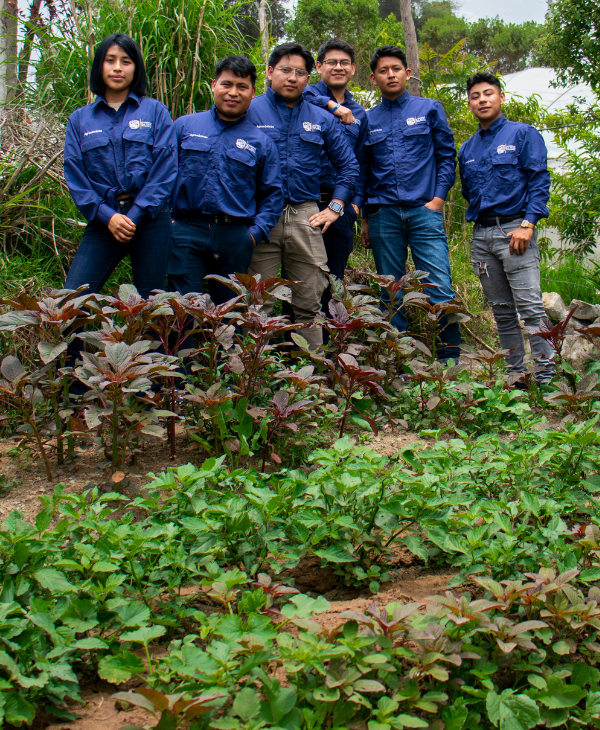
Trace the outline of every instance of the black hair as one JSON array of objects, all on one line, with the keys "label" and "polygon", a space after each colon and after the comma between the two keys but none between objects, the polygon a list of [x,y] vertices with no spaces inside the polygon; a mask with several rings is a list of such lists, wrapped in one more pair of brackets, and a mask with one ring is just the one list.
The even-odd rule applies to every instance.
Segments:
[{"label": "black hair", "polygon": [[497,87],[500,92],[503,90],[499,79],[496,75],[485,71],[476,73],[469,78],[466,82],[467,97],[468,97],[473,86],[482,83],[487,83]]},{"label": "black hair", "polygon": [[339,50],[349,55],[352,63],[355,63],[355,52],[353,47],[349,43],[338,38],[334,38],[323,43],[318,51],[317,62],[323,63],[326,55],[329,51],[335,50]]},{"label": "black hair", "polygon": [[403,50],[397,46],[393,45],[384,45],[374,51],[370,61],[370,68],[374,74],[379,60],[384,57],[395,57],[401,61],[406,70],[408,67],[406,56]]},{"label": "black hair", "polygon": [[146,96],[147,82],[146,73],[142,54],[138,44],[126,34],[116,33],[104,38],[98,45],[96,49],[90,73],[90,90],[97,95],[102,95],[105,91],[105,84],[103,80],[103,65],[106,54],[111,46],[116,45],[120,47],[134,63],[135,69],[133,80],[129,90],[140,97]]},{"label": "black hair", "polygon": [[291,55],[297,55],[302,57],[305,63],[306,70],[309,74],[313,72],[315,63],[313,57],[308,49],[303,44],[292,42],[286,42],[274,48],[269,58],[268,65],[273,68],[277,65],[282,58]]},{"label": "black hair", "polygon": [[255,65],[245,56],[241,55],[233,55],[221,59],[217,64],[214,77],[215,81],[219,78],[223,71],[228,70],[232,71],[235,76],[242,78],[250,77],[252,86],[255,87],[256,84],[257,72]]}]

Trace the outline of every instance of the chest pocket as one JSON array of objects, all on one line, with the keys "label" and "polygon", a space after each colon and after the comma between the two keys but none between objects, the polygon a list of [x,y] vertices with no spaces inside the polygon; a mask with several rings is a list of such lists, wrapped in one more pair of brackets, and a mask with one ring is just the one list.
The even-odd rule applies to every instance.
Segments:
[{"label": "chest pocket", "polygon": [[323,139],[318,132],[300,132],[299,137],[300,137],[299,142],[300,162],[305,162],[307,167],[317,165],[320,159],[324,143]]},{"label": "chest pocket", "polygon": [[510,152],[508,153],[494,154],[491,160],[492,164],[491,168],[492,172],[494,187],[501,188],[509,184],[513,184],[517,181],[519,174],[518,158],[516,153]]},{"label": "chest pocket", "polygon": [[123,132],[126,164],[128,168],[135,168],[147,171],[152,167],[153,161],[152,153],[153,139],[152,132],[140,129],[132,129],[126,126]]},{"label": "chest pocket", "polygon": [[428,154],[432,145],[431,129],[429,125],[420,123],[412,126],[408,126],[402,130],[404,135],[408,153],[412,155],[420,157]]},{"label": "chest pocket", "polygon": [[357,124],[352,124],[350,125],[344,125],[344,131],[346,135],[347,140],[353,150],[354,150],[357,142],[360,128]]},{"label": "chest pocket", "polygon": [[188,136],[181,141],[179,156],[179,169],[181,174],[193,177],[202,177],[206,174],[211,158],[211,151],[215,142],[205,138]]},{"label": "chest pocket", "polygon": [[102,132],[94,134],[84,137],[81,143],[81,150],[86,170],[92,179],[99,177],[104,178],[108,172],[107,169],[112,169],[114,162],[111,153],[112,149],[109,145],[109,138],[107,134]]},{"label": "chest pocket", "polygon": [[226,162],[229,169],[228,170],[231,181],[235,186],[247,188],[253,181],[255,176],[256,158],[250,151],[234,147],[226,151]]},{"label": "chest pocket", "polygon": [[382,130],[378,130],[369,133],[365,142],[365,147],[369,150],[371,150],[372,157],[387,162],[389,155],[387,139],[388,134]]},{"label": "chest pocket", "polygon": [[270,137],[273,141],[277,142],[280,138],[280,131],[273,127],[258,127],[259,131]]}]

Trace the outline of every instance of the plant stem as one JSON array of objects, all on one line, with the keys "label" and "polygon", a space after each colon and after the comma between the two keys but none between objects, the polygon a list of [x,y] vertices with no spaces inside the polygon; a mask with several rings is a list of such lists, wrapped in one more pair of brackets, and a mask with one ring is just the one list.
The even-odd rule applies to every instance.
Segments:
[{"label": "plant stem", "polygon": [[118,430],[118,421],[117,400],[116,396],[113,401],[112,426],[113,433],[112,435],[113,439],[112,444],[112,465],[115,470],[118,466],[119,457]]}]

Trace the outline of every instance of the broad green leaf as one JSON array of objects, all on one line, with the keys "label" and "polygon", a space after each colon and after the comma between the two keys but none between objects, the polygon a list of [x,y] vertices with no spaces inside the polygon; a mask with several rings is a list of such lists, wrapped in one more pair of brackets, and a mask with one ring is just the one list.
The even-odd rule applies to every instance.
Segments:
[{"label": "broad green leaf", "polygon": [[587,694],[585,690],[579,686],[574,684],[568,685],[551,675],[547,680],[548,684],[548,691],[542,696],[538,700],[550,709],[559,709],[573,707]]},{"label": "broad green leaf", "polygon": [[132,601],[124,605],[123,605],[118,608],[118,617],[122,625],[129,627],[139,627],[146,623],[150,618],[150,610],[146,605],[136,601]]},{"label": "broad green leaf", "polygon": [[396,719],[401,723],[403,727],[410,728],[425,728],[429,727],[429,723],[421,718],[415,717],[405,714],[396,715]]},{"label": "broad green leaf", "polygon": [[315,613],[323,612],[329,609],[330,604],[322,595],[315,599],[301,594],[293,596],[287,604],[283,606],[282,611],[283,615],[287,618],[299,617],[300,618],[310,618]]},{"label": "broad green leaf", "polygon": [[38,342],[38,349],[41,358],[44,364],[48,364],[60,356],[64,352],[66,351],[68,346],[66,342],[62,342],[55,346],[47,342]]},{"label": "broad green leaf", "polygon": [[338,563],[354,562],[356,558],[351,552],[338,545],[334,545],[322,550],[315,550],[315,554],[327,562]]},{"label": "broad green leaf", "polygon": [[6,722],[21,728],[24,722],[27,725],[31,725],[34,719],[36,712],[34,705],[29,702],[18,694],[14,693],[9,693],[6,698],[4,709]]},{"label": "broad green leaf", "polygon": [[247,722],[258,716],[260,709],[260,701],[255,691],[247,687],[242,689],[236,694],[233,706],[234,713],[240,718]]},{"label": "broad green leaf", "polygon": [[114,684],[119,684],[127,680],[134,674],[142,674],[145,670],[144,662],[137,656],[131,652],[126,651],[118,655],[105,657],[100,660],[99,665],[98,673],[101,678]]},{"label": "broad green leaf", "polygon": [[87,631],[95,627],[99,624],[94,603],[87,599],[73,599],[70,603],[67,609],[61,618],[64,624],[74,629],[79,633]]},{"label": "broad green leaf", "polygon": [[111,573],[115,572],[119,570],[119,566],[113,564],[107,561],[99,561],[93,565],[92,570],[93,572],[102,573]]},{"label": "broad green leaf", "polygon": [[493,691],[489,692],[486,699],[486,705],[489,717],[492,723],[501,730],[529,730],[540,722],[540,714],[536,702],[528,696],[521,694],[513,694],[513,690],[508,689],[503,691],[500,696]]},{"label": "broad green leaf", "polygon": [[94,637],[88,637],[77,641],[71,645],[73,648],[86,650],[99,649],[108,649],[109,647],[107,643],[98,638]]},{"label": "broad green leaf", "polygon": [[33,573],[34,579],[44,588],[54,594],[69,593],[74,592],[76,589],[66,578],[62,572],[51,568],[43,568]]},{"label": "broad green leaf", "polygon": [[163,636],[166,632],[165,626],[150,626],[148,627],[143,627],[135,631],[127,632],[123,633],[120,638],[121,641],[130,641],[147,645],[153,640]]},{"label": "broad green leaf", "polygon": [[567,642],[563,640],[559,640],[552,645],[554,652],[560,655],[565,655],[570,653],[570,647]]}]

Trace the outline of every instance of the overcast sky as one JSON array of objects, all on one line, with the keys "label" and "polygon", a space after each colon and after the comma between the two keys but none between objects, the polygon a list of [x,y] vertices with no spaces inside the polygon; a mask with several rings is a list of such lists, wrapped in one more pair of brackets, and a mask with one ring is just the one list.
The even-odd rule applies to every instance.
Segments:
[{"label": "overcast sky", "polygon": [[457,13],[470,20],[474,20],[484,17],[494,17],[499,16],[507,22],[520,23],[530,20],[534,20],[538,22],[543,22],[547,8],[547,0],[459,0],[458,4],[460,8]]}]

